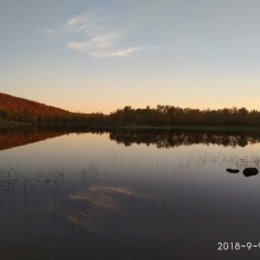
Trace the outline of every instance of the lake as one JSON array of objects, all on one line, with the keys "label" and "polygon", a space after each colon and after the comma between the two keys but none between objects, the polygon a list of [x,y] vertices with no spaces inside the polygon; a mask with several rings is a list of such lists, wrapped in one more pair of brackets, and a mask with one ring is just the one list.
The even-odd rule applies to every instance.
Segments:
[{"label": "lake", "polygon": [[[154,260],[175,259],[249,259],[259,259],[260,225],[260,175],[247,175],[242,172],[247,167],[260,168],[260,134],[240,133],[226,133],[155,130],[86,131],[50,130],[34,128],[14,129],[1,129],[0,138],[0,259],[28,260],[33,259],[63,260],[72,259]],[[227,168],[238,169],[239,173],[226,172]],[[236,242],[240,243],[236,248],[232,248]]]}]

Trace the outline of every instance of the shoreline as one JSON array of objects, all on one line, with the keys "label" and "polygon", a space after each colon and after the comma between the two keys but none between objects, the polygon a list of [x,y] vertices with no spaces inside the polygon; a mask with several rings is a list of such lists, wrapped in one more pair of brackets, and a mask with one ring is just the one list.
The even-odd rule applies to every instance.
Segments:
[{"label": "shoreline", "polygon": [[260,126],[119,126],[118,129],[135,130],[141,129],[146,130],[178,130],[197,131],[210,131],[229,132],[259,132],[260,135]]},{"label": "shoreline", "polygon": [[0,129],[10,128],[15,127],[34,127],[53,128],[76,129],[84,129],[89,130],[87,129],[108,130],[163,130],[182,131],[180,130],[187,131],[201,131],[224,132],[259,132],[260,135],[260,126],[243,126],[239,125],[235,126],[233,125],[229,125],[225,126],[225,125],[214,126],[208,125],[209,126],[204,125],[190,126],[186,125],[182,126],[171,126],[167,125],[161,126],[151,126],[139,125],[141,126],[133,125],[124,125],[110,126],[112,125],[93,126],[81,124],[37,124],[28,122],[0,122]]}]

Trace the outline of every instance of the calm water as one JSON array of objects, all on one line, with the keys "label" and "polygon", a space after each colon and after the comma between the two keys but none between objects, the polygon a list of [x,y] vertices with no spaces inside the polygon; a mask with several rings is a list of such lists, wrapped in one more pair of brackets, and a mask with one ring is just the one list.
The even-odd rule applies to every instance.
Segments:
[{"label": "calm water", "polygon": [[[32,129],[19,131],[15,129],[11,131],[4,130],[0,135],[0,259],[28,260],[32,259],[65,260],[90,259],[139,260],[152,259],[249,259],[259,259],[260,248],[253,248],[249,251],[245,248],[238,251],[218,251],[218,242],[260,242],[260,175],[245,177],[242,171],[247,166],[260,168],[260,135],[219,134],[213,133],[209,134],[200,132],[138,131],[71,133],[64,131],[47,131]],[[228,173],[225,168],[235,168],[241,171],[236,174]]]}]

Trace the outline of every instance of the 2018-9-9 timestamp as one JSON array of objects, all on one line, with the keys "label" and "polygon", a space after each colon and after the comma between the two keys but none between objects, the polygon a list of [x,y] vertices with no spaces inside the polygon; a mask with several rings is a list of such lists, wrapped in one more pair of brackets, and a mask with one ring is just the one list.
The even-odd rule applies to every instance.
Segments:
[{"label": "2018-9-9 timestamp", "polygon": [[238,251],[242,249],[250,250],[255,249],[260,249],[260,242],[254,243],[250,241],[244,242],[245,243],[237,242],[230,242],[224,241],[226,242],[217,242],[218,250],[219,251]]}]

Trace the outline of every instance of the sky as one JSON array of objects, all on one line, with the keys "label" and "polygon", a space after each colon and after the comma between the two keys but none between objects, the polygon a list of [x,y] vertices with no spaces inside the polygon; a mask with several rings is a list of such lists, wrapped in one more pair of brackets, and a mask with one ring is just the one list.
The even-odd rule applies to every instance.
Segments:
[{"label": "sky", "polygon": [[157,104],[206,109],[206,108],[241,107],[260,110],[260,0],[254,0],[94,0],[0,0],[0,92],[6,93],[77,112],[98,112],[109,113],[127,105],[134,107],[156,106]]}]

